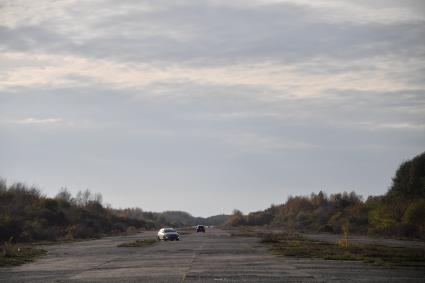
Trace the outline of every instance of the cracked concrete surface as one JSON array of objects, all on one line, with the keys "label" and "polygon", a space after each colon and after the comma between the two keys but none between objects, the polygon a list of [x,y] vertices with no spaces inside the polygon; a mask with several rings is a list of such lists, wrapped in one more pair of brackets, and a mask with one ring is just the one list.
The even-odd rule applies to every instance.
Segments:
[{"label": "cracked concrete surface", "polygon": [[140,248],[117,248],[118,244],[139,239],[155,237],[156,232],[147,231],[133,236],[108,237],[104,239],[49,246],[43,247],[48,250],[48,255],[32,263],[17,267],[0,269],[0,282],[425,282],[425,270],[411,267],[385,268],[359,262],[288,258],[272,256],[266,245],[260,244],[257,238],[232,237],[225,231],[218,229],[210,229],[205,233],[195,233],[182,235],[181,241],[159,242],[151,246]]}]

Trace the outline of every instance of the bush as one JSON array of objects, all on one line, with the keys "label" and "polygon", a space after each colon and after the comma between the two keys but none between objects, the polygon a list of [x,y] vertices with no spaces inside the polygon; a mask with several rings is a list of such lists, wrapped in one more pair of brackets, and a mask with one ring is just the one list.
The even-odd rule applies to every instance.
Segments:
[{"label": "bush", "polygon": [[228,225],[233,226],[237,226],[246,224],[245,218],[241,211],[237,210],[234,210],[232,215],[229,218],[227,222]]},{"label": "bush", "polygon": [[128,235],[133,235],[138,233],[138,230],[133,226],[129,226],[128,228],[127,226],[126,233]]},{"label": "bush", "polygon": [[414,234],[416,237],[425,238],[425,199],[421,199],[411,203],[406,210],[403,216],[402,222],[405,226],[408,234]]}]

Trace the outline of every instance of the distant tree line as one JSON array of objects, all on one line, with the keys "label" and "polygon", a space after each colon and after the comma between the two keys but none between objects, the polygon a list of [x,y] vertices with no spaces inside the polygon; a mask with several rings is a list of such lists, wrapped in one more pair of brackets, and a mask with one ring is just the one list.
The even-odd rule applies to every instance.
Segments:
[{"label": "distant tree line", "polygon": [[123,217],[135,219],[140,219],[146,222],[148,228],[156,228],[160,226],[183,227],[192,226],[200,224],[213,226],[217,226],[225,224],[227,222],[229,215],[222,214],[208,217],[195,217],[187,212],[181,211],[174,211],[156,212],[144,211],[139,208],[128,208],[124,209],[112,209],[113,213],[118,216]]},{"label": "distant tree line", "polygon": [[79,191],[74,198],[67,188],[62,188],[54,198],[43,196],[38,188],[19,183],[7,185],[6,181],[0,179],[0,242],[8,241],[12,236],[14,242],[67,239],[91,238],[111,234],[133,232],[139,229],[152,229],[164,226],[172,226],[176,227],[199,224],[212,225],[218,225],[226,222],[228,215],[217,216],[210,218],[196,218],[185,212],[173,211],[162,213],[146,212],[139,208],[115,209],[102,204],[102,195],[98,193],[93,193],[89,190]]},{"label": "distant tree line", "polygon": [[402,163],[394,175],[392,186],[384,196],[371,196],[364,201],[361,196],[353,192],[327,195],[321,191],[317,194],[313,193],[309,196],[301,196],[289,197],[285,203],[278,205],[274,205],[263,211],[254,212],[244,215],[240,210],[235,210],[228,220],[227,224],[232,226],[247,225],[265,225],[278,226],[293,230],[306,231],[340,233],[343,226],[347,224],[351,232],[362,234],[369,234],[420,238],[425,239],[425,152],[410,160]]}]

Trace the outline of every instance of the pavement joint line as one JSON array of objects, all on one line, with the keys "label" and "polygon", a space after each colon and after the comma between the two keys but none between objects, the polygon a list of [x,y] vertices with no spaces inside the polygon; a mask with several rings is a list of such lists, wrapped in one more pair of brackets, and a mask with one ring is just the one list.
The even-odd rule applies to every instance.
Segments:
[{"label": "pavement joint line", "polygon": [[191,261],[187,270],[183,275],[181,282],[184,282],[188,273],[189,273],[193,266],[193,264],[199,252],[203,250],[204,244],[205,243],[202,243],[197,250],[194,251]]},{"label": "pavement joint line", "polygon": [[[78,276],[78,275],[88,271],[99,269],[102,266],[112,262],[118,259],[121,259],[118,257],[116,258],[114,258],[101,263],[95,266],[91,267],[87,269],[81,270],[79,270],[73,274],[69,276],[68,275],[68,280],[71,280],[72,277]],[[63,281],[57,281],[60,282],[65,282]]]}]

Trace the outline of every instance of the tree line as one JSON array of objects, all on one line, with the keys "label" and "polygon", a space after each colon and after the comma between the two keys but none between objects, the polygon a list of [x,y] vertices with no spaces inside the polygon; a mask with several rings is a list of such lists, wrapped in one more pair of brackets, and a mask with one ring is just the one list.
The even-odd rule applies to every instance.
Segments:
[{"label": "tree line", "polygon": [[343,227],[348,227],[352,233],[419,238],[425,239],[425,152],[410,160],[403,162],[397,170],[392,181],[392,185],[386,194],[381,196],[370,196],[365,200],[359,195],[354,192],[346,192],[328,195],[323,192],[313,193],[309,196],[301,196],[289,197],[285,203],[278,205],[273,205],[263,211],[254,212],[244,215],[240,210],[235,210],[228,220],[227,224],[232,226],[247,225],[267,225],[283,227],[287,229],[309,232],[321,232],[340,233]]},{"label": "tree line", "polygon": [[144,211],[138,208],[115,209],[108,205],[102,205],[102,195],[98,193],[93,193],[89,190],[79,191],[74,197],[66,188],[62,188],[54,198],[44,196],[38,188],[20,183],[9,184],[4,180],[0,179],[0,243],[11,239],[15,242],[66,240],[100,237],[106,235],[134,232],[140,229],[156,229],[163,226],[179,227],[199,224],[212,225],[218,225],[226,222],[228,216],[224,215],[207,218],[197,218],[185,212],[175,211],[169,211],[161,213]]}]

